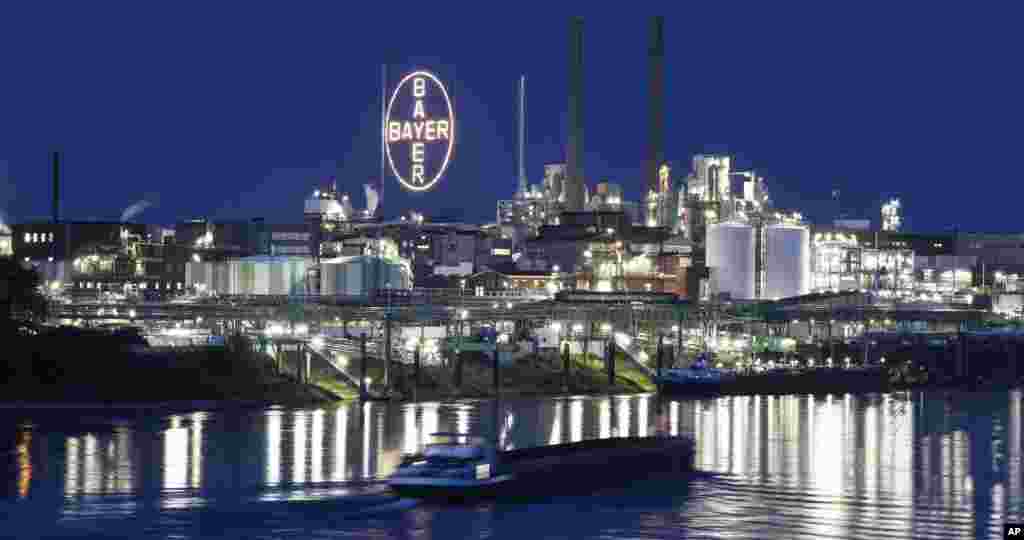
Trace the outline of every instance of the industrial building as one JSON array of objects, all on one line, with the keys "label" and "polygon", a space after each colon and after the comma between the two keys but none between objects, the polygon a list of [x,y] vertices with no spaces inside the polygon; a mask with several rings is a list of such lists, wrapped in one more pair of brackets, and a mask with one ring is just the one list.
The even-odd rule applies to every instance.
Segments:
[{"label": "industrial building", "polygon": [[10,228],[6,224],[0,223],[0,257],[8,257],[13,255],[13,249],[11,232]]},{"label": "industrial building", "polygon": [[[259,218],[243,221],[185,220],[172,227],[148,226],[123,221],[104,223],[59,220],[60,154],[53,154],[54,201],[52,222],[0,226],[0,255],[10,254],[40,270],[47,285],[79,292],[154,289],[174,293],[197,290],[222,295],[370,294],[375,288],[454,283],[465,278],[488,288],[574,288],[601,291],[643,290],[674,293],[693,299],[774,300],[821,292],[863,290],[894,298],[949,301],[974,289],[1006,296],[1024,294],[1024,235],[971,233],[915,234],[906,232],[903,201],[888,197],[881,204],[877,229],[869,220],[844,218],[827,225],[810,225],[798,211],[774,208],[765,179],[725,153],[698,153],[673,172],[665,145],[665,33],[663,17],[651,17],[648,63],[648,142],[635,179],[588,181],[584,165],[584,25],[581,17],[569,20],[568,123],[564,160],[544,164],[540,182],[530,182],[526,160],[526,78],[517,78],[516,189],[511,199],[497,201],[495,223],[479,225],[432,219],[415,212],[388,222],[381,217],[379,178],[357,184],[365,192],[366,208],[356,208],[333,176],[311,190],[295,223],[271,224]],[[626,192],[639,193],[636,200],[627,200]]]},{"label": "industrial building", "polygon": [[311,265],[311,259],[303,257],[275,256],[256,256],[217,262],[199,262],[191,261],[186,264],[186,282],[188,287],[201,293],[208,293],[220,295],[286,295],[309,294],[312,288],[309,282],[308,270]]}]

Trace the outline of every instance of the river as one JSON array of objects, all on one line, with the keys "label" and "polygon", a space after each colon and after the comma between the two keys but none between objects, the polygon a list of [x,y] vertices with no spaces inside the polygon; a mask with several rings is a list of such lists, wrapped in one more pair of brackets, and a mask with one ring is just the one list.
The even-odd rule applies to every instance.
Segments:
[{"label": "river", "polygon": [[[7,471],[0,507],[0,536],[118,538],[364,538],[424,539],[647,538],[1001,538],[1003,522],[1024,522],[1024,470],[1022,466],[1022,391],[987,393],[905,393],[858,396],[735,396],[701,400],[659,400],[655,395],[504,400],[497,409],[492,401],[411,404],[349,403],[312,410],[221,410],[176,414],[82,408],[26,410],[0,407],[0,428]],[[596,438],[664,432],[694,436],[698,473],[686,481],[639,478],[629,487],[614,487],[589,495],[447,507],[391,497],[381,481],[396,467],[402,453],[420,449],[434,431],[495,432],[506,447],[523,447]]]}]

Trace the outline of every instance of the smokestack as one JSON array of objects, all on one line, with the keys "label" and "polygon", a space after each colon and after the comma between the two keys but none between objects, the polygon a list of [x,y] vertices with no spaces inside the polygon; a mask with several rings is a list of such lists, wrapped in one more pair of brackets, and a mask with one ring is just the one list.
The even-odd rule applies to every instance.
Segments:
[{"label": "smokestack", "polygon": [[649,129],[649,149],[648,162],[645,170],[648,190],[660,191],[659,186],[659,169],[664,160],[664,96],[663,92],[664,80],[664,40],[663,36],[664,16],[654,16],[651,22],[651,41],[649,51],[649,66],[650,70],[649,91]]},{"label": "smokestack", "polygon": [[520,77],[519,85],[518,114],[518,164],[519,192],[524,194],[528,190],[525,162],[525,75]]},{"label": "smokestack", "polygon": [[53,190],[52,213],[52,218],[54,224],[59,223],[60,191],[60,167],[61,155],[60,151],[52,151],[52,172]]},{"label": "smokestack", "polygon": [[583,163],[584,148],[582,119],[583,102],[583,17],[573,17],[570,22],[569,101],[569,125],[567,159],[566,208],[570,211],[579,211],[583,209],[584,200],[584,191],[583,182],[584,176]]}]

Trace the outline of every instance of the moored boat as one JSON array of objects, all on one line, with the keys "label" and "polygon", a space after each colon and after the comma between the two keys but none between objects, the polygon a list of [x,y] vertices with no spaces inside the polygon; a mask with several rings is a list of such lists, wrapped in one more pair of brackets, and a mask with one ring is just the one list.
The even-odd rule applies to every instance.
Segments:
[{"label": "moored boat", "polygon": [[656,382],[665,393],[696,393],[700,394],[719,393],[723,384],[735,378],[730,374],[719,369],[690,367],[684,368],[667,369],[663,371],[660,377],[655,377]]}]

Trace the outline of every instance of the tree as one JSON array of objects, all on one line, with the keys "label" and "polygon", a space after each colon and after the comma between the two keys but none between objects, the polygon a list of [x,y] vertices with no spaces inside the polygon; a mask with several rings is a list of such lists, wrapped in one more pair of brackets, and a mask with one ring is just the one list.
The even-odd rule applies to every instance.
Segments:
[{"label": "tree", "polygon": [[0,258],[0,321],[10,322],[15,320],[32,321],[44,318],[46,314],[46,301],[39,289],[40,277],[34,269],[23,266],[12,258]]}]

